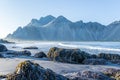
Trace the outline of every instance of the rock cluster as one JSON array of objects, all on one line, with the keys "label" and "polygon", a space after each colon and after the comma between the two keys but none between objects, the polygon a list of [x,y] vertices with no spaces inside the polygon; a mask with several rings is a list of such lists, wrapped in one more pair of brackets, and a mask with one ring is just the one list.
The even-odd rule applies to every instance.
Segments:
[{"label": "rock cluster", "polygon": [[91,56],[87,53],[78,49],[66,49],[54,47],[50,49],[47,55],[47,56],[50,60],[62,62],[73,63],[82,63],[83,61],[84,60],[90,57]]},{"label": "rock cluster", "polygon": [[15,72],[12,74],[7,75],[7,80],[69,80],[67,78],[61,75],[56,74],[56,73],[49,69],[45,69],[38,64],[36,63],[34,63],[30,61],[26,61],[22,62],[19,64],[18,65],[16,68]]},{"label": "rock cluster", "polygon": [[97,55],[93,54],[94,55],[89,54],[86,52],[82,51],[79,49],[67,49],[54,47],[52,49],[51,47],[47,55],[48,58],[53,61],[63,62],[70,63],[75,63],[80,64],[81,63],[85,64],[98,65],[104,65],[109,63],[107,62],[111,62],[116,64],[120,64],[120,55],[118,54],[113,54],[101,53]]}]

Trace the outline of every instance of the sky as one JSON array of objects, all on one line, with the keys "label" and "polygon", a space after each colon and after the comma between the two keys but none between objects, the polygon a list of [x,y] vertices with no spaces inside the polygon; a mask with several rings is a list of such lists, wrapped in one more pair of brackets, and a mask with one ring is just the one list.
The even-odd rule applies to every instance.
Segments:
[{"label": "sky", "polygon": [[83,20],[84,22],[88,22],[90,21],[94,22],[98,22],[104,25],[107,25],[117,20],[118,22],[120,19],[120,0],[0,0],[0,38],[2,38],[6,37],[7,34],[12,33],[20,26],[22,26],[22,27],[26,25],[34,18],[38,19],[41,17],[47,16],[48,15],[52,15],[56,17],[60,15],[62,15],[69,19],[70,20],[74,22],[76,21]]}]

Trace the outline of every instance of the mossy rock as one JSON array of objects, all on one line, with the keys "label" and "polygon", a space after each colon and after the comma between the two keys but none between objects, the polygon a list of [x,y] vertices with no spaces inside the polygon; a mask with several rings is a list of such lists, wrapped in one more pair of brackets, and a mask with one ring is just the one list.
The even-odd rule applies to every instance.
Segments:
[{"label": "mossy rock", "polygon": [[115,78],[116,80],[120,80],[120,71],[116,73]]},{"label": "mossy rock", "polygon": [[73,63],[77,64],[82,63],[83,60],[90,57],[90,54],[87,53],[78,49],[67,49],[54,47],[52,49],[51,47],[47,55],[47,56],[50,60],[55,61],[62,62]]},{"label": "mossy rock", "polygon": [[56,73],[49,69],[45,69],[38,64],[36,63],[30,62],[32,61],[25,61],[20,63],[19,63],[17,67],[16,68],[15,72],[12,74],[7,75],[7,80],[69,80],[67,78],[61,75],[56,74]]}]

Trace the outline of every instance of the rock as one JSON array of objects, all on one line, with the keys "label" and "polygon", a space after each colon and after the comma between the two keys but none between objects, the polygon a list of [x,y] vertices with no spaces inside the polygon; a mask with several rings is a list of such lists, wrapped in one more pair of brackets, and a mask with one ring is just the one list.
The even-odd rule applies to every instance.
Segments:
[{"label": "rock", "polygon": [[116,73],[115,78],[116,80],[120,80],[120,71]]},{"label": "rock", "polygon": [[86,71],[82,72],[81,76],[84,77],[95,79],[100,80],[111,80],[111,79],[102,73],[100,72],[95,72],[89,71]]},{"label": "rock", "polygon": [[2,52],[7,51],[7,50],[6,46],[5,46],[1,44],[0,45],[0,52]]},{"label": "rock", "polygon": [[26,50],[22,51],[12,51],[6,52],[6,55],[10,56],[8,55],[13,56],[30,56],[31,54],[31,52]]},{"label": "rock", "polygon": [[10,42],[6,40],[0,39],[0,43],[13,43],[15,42]]},{"label": "rock", "polygon": [[75,75],[70,75],[68,76],[67,74],[66,78],[67,77],[71,80],[115,80],[107,76],[100,72],[86,71],[82,71],[84,72],[78,72],[73,74]]},{"label": "rock", "polygon": [[120,65],[120,60],[110,60],[110,62],[116,64]]},{"label": "rock", "polygon": [[0,58],[3,58],[4,57],[1,53],[0,56]]},{"label": "rock", "polygon": [[96,58],[94,59],[99,58],[96,56],[98,55],[92,54],[90,58]]},{"label": "rock", "polygon": [[120,55],[118,54],[112,54],[100,53],[99,55],[98,53],[98,58],[102,58],[108,60],[120,60]]},{"label": "rock", "polygon": [[38,47],[31,46],[29,47],[25,47],[22,49],[38,49]]},{"label": "rock", "polygon": [[31,55],[31,52],[26,50],[19,52],[20,53],[22,54],[20,55],[29,56]]},{"label": "rock", "polygon": [[54,47],[50,49],[47,55],[47,57],[51,60],[61,62],[74,63],[82,63],[83,60],[90,57],[91,56],[87,53],[78,49],[66,49]]},{"label": "rock", "polygon": [[36,63],[34,63],[30,61],[26,61],[22,62],[19,64],[18,65],[16,68],[15,72],[12,74],[7,75],[7,80],[69,80],[67,78],[61,75],[56,74],[56,73],[49,69],[45,69],[38,64]]},{"label": "rock", "polygon": [[83,62],[83,64],[92,65],[106,65],[107,63],[108,62],[104,59],[85,59]]},{"label": "rock", "polygon": [[105,70],[104,69],[103,73],[108,76],[111,77],[115,77],[116,73],[120,72],[120,69],[109,68]]},{"label": "rock", "polygon": [[0,79],[2,79],[6,78],[6,75],[0,75]]},{"label": "rock", "polygon": [[44,52],[41,52],[37,53],[33,56],[36,58],[40,58],[47,57],[45,53]]}]

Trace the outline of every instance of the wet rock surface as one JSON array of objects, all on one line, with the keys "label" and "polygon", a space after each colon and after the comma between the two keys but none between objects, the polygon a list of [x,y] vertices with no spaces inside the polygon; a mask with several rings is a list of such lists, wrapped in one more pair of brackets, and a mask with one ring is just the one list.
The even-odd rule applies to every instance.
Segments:
[{"label": "wet rock surface", "polygon": [[120,60],[120,55],[118,54],[110,54],[104,53],[100,53],[99,55],[98,53],[98,58],[102,58],[108,60]]},{"label": "wet rock surface", "polygon": [[108,62],[104,59],[85,59],[83,62],[83,64],[92,65],[106,65],[107,63]]}]

